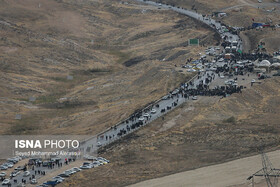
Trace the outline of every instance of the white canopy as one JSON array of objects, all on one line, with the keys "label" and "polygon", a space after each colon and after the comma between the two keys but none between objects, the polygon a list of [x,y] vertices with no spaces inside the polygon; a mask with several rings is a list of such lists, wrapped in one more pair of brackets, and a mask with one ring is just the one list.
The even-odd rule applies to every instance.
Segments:
[{"label": "white canopy", "polygon": [[264,60],[262,61],[257,65],[260,66],[265,66],[269,67],[271,64],[268,60]]},{"label": "white canopy", "polygon": [[280,63],[273,63],[272,66],[276,67],[280,67]]}]

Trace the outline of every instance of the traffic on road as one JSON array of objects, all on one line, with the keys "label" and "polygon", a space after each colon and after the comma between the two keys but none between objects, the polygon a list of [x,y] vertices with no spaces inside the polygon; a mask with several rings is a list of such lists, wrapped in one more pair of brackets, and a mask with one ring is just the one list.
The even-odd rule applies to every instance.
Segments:
[{"label": "traffic on road", "polygon": [[[264,53],[252,54],[248,54],[242,53],[243,46],[240,37],[235,33],[230,32],[227,27],[211,18],[202,15],[195,12],[184,9],[150,1],[138,0],[137,1],[162,8],[172,10],[191,17],[200,21],[215,29],[220,35],[222,39],[222,46],[213,46],[202,52],[198,59],[187,61],[181,68],[196,74],[192,79],[187,82],[181,83],[179,87],[164,96],[146,107],[138,110],[132,114],[126,119],[92,138],[85,141],[85,148],[90,147],[94,150],[100,149],[113,142],[131,133],[161,117],[163,120],[165,114],[186,102],[197,102],[202,97],[209,97],[213,96],[223,98],[227,97],[232,94],[242,94],[242,90],[249,86],[260,83],[260,80],[270,77],[269,71],[266,72],[260,69],[256,61],[263,61],[272,57]],[[25,184],[32,184],[37,185],[39,178],[49,173],[62,168],[67,165],[76,161],[75,157],[58,157],[46,159],[14,157],[8,159],[0,167],[1,186],[25,186]],[[78,172],[100,166],[109,163],[109,160],[99,157],[85,156],[86,161],[81,165],[67,170],[38,186],[53,186],[63,181],[68,177]],[[28,162],[15,168],[14,165],[23,159],[29,159]],[[4,171],[14,169],[8,177]]]}]

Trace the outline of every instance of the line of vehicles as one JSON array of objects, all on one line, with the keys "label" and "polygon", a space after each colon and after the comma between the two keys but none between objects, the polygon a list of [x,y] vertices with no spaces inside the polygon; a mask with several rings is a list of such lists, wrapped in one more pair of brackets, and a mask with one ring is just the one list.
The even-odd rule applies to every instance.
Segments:
[{"label": "line of vehicles", "polygon": [[52,180],[47,181],[40,185],[36,186],[37,187],[43,187],[54,186],[60,183],[61,183],[67,178],[74,174],[83,170],[94,168],[98,167],[102,165],[108,164],[110,161],[102,157],[96,157],[85,155],[84,157],[87,161],[82,164],[78,169],[78,167],[74,167],[68,170],[66,170],[62,173],[52,178]]},{"label": "line of vehicles", "polygon": [[[18,176],[22,171],[26,169],[27,168],[23,166],[19,166],[13,169],[15,170],[10,173],[10,177],[6,179],[5,180],[6,174],[6,172],[2,171],[0,173],[0,177],[2,180],[2,185],[10,185],[11,183],[10,179],[9,178],[12,178]],[[15,164],[19,162],[21,160],[27,157],[14,156],[16,157],[9,158],[7,159],[5,163],[4,163],[0,166],[0,170],[6,170],[10,168],[13,168]],[[28,171],[24,171],[23,176],[26,177],[30,175],[30,172]],[[23,184],[19,184],[16,186],[20,186]]]}]

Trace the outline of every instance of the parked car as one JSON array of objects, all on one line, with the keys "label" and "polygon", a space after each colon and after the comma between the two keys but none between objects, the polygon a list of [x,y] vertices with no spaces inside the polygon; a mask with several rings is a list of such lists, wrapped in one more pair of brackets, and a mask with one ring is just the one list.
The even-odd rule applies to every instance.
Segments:
[{"label": "parked car", "polygon": [[[80,169],[88,169],[92,168],[91,165],[84,165],[80,166]],[[61,177],[63,177],[62,175]]]},{"label": "parked car", "polygon": [[43,167],[47,167],[49,164],[50,163],[46,161],[45,160],[42,164]]},{"label": "parked car", "polygon": [[57,180],[64,181],[65,179],[65,178],[58,176],[52,178],[55,180]]},{"label": "parked car", "polygon": [[95,167],[97,167],[104,164],[98,161],[96,161],[91,164]]},{"label": "parked car", "polygon": [[139,120],[140,121],[144,121],[146,119],[144,117],[140,117]]},{"label": "parked car", "polygon": [[7,170],[8,168],[8,167],[1,165],[0,168],[0,170]]},{"label": "parked car", "polygon": [[23,187],[27,186],[23,183],[21,182],[16,185],[18,187]]},{"label": "parked car", "polygon": [[30,176],[30,172],[29,171],[25,171],[23,174],[23,177],[27,177]]},{"label": "parked car", "polygon": [[93,156],[89,156],[88,155],[87,160],[91,160],[91,161],[96,159],[97,158]]},{"label": "parked car", "polygon": [[11,163],[16,164],[18,161],[17,160],[12,158],[8,158],[7,161],[9,162],[13,162]]},{"label": "parked car", "polygon": [[17,166],[19,167],[15,168],[15,170],[24,170],[24,166]]},{"label": "parked car", "polygon": [[6,173],[5,172],[1,172],[0,175],[0,177],[5,177],[6,175]]},{"label": "parked car", "polygon": [[30,183],[33,184],[37,184],[38,183],[36,179],[32,179]]},{"label": "parked car", "polygon": [[13,177],[15,177],[20,174],[21,171],[14,171],[12,172],[11,172],[10,176]]},{"label": "parked car", "polygon": [[56,161],[60,161],[62,159],[59,157],[58,157],[51,158],[51,161],[56,162]]},{"label": "parked car", "polygon": [[10,180],[9,179],[5,179],[2,183],[2,185],[6,185],[10,184]]},{"label": "parked car", "polygon": [[68,170],[64,171],[64,174],[73,175],[71,174],[77,173],[75,171],[71,170]]},{"label": "parked car", "polygon": [[64,173],[60,173],[62,174],[57,175],[64,178],[65,177],[70,177],[70,175]]},{"label": "parked car", "polygon": [[163,95],[162,100],[166,100],[170,98],[170,96],[168,95],[165,96],[164,97]]},{"label": "parked car", "polygon": [[102,157],[98,157],[97,159],[98,161],[102,161],[106,163],[106,164],[109,163],[109,160],[106,159]]},{"label": "parked car", "polygon": [[149,117],[151,115],[147,113],[146,113],[142,116],[145,117]]},{"label": "parked car", "polygon": [[75,167],[71,169],[77,172],[81,171],[82,170],[77,167]]},{"label": "parked car", "polygon": [[59,183],[57,180],[52,180],[54,181],[48,181],[42,184],[53,186],[54,186]]},{"label": "parked car", "polygon": [[35,187],[48,187],[48,185],[44,184],[42,184],[37,186]]}]

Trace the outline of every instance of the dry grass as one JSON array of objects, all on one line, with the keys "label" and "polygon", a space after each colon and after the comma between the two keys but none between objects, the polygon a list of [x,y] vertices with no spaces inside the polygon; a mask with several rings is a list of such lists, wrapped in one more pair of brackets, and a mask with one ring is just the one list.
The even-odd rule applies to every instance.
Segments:
[{"label": "dry grass", "polygon": [[[32,133],[95,134],[123,119],[135,110],[158,98],[191,76],[187,74],[181,74],[174,70],[174,64],[184,64],[187,58],[195,57],[202,47],[190,47],[186,45],[189,38],[199,37],[204,44],[213,45],[216,36],[209,30],[198,25],[195,21],[175,13],[143,5],[131,4],[126,5],[116,1],[51,1],[47,2],[31,0],[18,2],[18,1],[0,1],[0,31],[1,37],[0,42],[1,62],[0,67],[1,105],[0,122],[3,126],[0,133]],[[17,113],[22,114],[22,120],[13,120]],[[30,95],[37,98],[35,102],[28,102]],[[172,60],[163,62],[161,60],[172,56]],[[74,80],[67,80],[67,75],[72,75]],[[185,51],[181,55],[177,51]],[[124,64],[132,64],[129,68]]]},{"label": "dry grass", "polygon": [[[111,163],[106,166],[89,170],[71,178],[59,186],[85,186],[92,184],[99,186],[123,186],[145,180],[205,166],[219,163],[250,155],[256,153],[258,147],[264,146],[268,149],[279,148],[279,111],[280,91],[279,87],[280,81],[277,77],[260,85],[256,85],[243,91],[242,94],[234,94],[227,98],[220,99],[219,97],[212,98],[206,97],[201,97],[199,101],[192,103],[187,103],[171,112],[165,116],[165,120],[159,119],[155,121],[150,125],[128,136],[120,142],[106,149],[101,155],[111,160]],[[246,181],[246,177],[244,177],[244,184]]]}]

